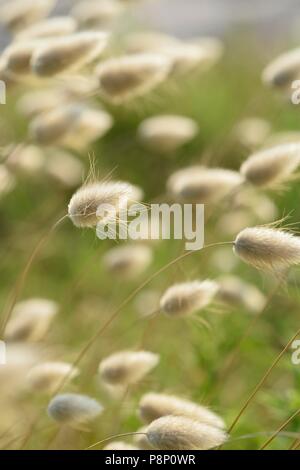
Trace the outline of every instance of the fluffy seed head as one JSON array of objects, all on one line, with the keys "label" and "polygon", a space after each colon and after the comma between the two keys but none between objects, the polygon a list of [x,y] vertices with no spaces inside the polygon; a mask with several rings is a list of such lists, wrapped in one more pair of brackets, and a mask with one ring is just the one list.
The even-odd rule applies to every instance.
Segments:
[{"label": "fluffy seed head", "polygon": [[287,89],[290,85],[293,80],[299,78],[300,74],[300,47],[287,52],[279,56],[266,67],[263,72],[263,82],[270,86],[278,88]]},{"label": "fluffy seed head", "polygon": [[101,32],[80,32],[66,37],[49,40],[35,50],[32,56],[31,65],[33,72],[39,76],[44,77],[51,77],[66,72],[77,70],[98,58],[101,54],[106,46],[108,41],[108,34]]},{"label": "fluffy seed head", "polygon": [[234,243],[234,252],[245,262],[259,269],[278,271],[287,268],[292,265],[297,265],[300,261],[300,238],[282,230],[278,229],[263,227],[254,227],[245,229],[238,234]]},{"label": "fluffy seed head", "polygon": [[139,450],[138,448],[134,446],[129,444],[122,441],[113,441],[111,442],[103,448],[103,450],[108,451],[126,451]]},{"label": "fluffy seed head", "polygon": [[138,134],[141,142],[155,151],[162,153],[167,153],[175,151],[176,149],[193,139],[196,135],[198,131],[198,124],[193,120],[184,116],[168,115],[162,115],[146,119],[141,124],[138,130]]},{"label": "fluffy seed head", "polygon": [[34,24],[23,30],[16,36],[16,41],[33,39],[50,38],[69,35],[75,32],[77,25],[76,21],[72,18],[67,16],[65,17],[57,17],[49,18],[45,20],[38,23]]},{"label": "fluffy seed head", "polygon": [[4,64],[4,70],[9,74],[16,77],[16,79],[22,78],[31,74],[31,60],[33,53],[40,43],[38,40],[26,40],[28,41],[14,43],[6,48],[3,53],[1,58]]},{"label": "fluffy seed head", "polygon": [[300,143],[289,143],[280,145],[264,150],[258,152],[250,156],[242,165],[240,170],[245,179],[256,186],[263,187],[268,187],[281,182],[285,181],[298,166],[300,162]]},{"label": "fluffy seed head", "polygon": [[227,436],[225,432],[220,429],[183,416],[165,416],[153,421],[149,426],[147,430],[148,439],[154,448],[160,450],[208,450],[221,445],[227,440]]},{"label": "fluffy seed head", "polygon": [[256,148],[261,145],[263,145],[267,138],[270,134],[271,130],[271,126],[269,122],[264,119],[255,117],[247,118],[242,120],[236,125],[234,130],[234,134],[237,140],[244,146],[251,149]]},{"label": "fluffy seed head", "polygon": [[235,306],[241,306],[245,308],[250,312],[254,313],[262,311],[265,305],[266,299],[260,290],[254,285],[247,283],[243,281],[239,278],[235,276],[227,276],[217,281],[219,284],[218,297],[221,301],[229,304]]},{"label": "fluffy seed head", "polygon": [[[129,201],[134,199],[135,187],[125,182],[98,182],[86,184],[77,190],[71,199],[68,208],[68,214],[75,226],[83,228],[84,227],[94,227],[100,222],[104,223],[113,218],[115,218],[116,215]],[[98,209],[104,205],[108,205],[112,207],[113,213],[110,214],[109,211],[104,215],[99,214]]]},{"label": "fluffy seed head", "polygon": [[160,307],[163,312],[169,316],[178,317],[189,315],[206,307],[210,304],[218,290],[218,285],[214,281],[208,280],[203,281],[195,281],[178,284],[176,284],[171,287],[165,292],[160,301]]},{"label": "fluffy seed head", "polygon": [[205,70],[215,63],[220,58],[220,51],[213,47],[212,42],[211,44],[199,41],[195,41],[195,43],[182,43],[178,45],[172,46],[164,50],[165,54],[172,60],[172,74],[179,75],[186,74],[195,70]]},{"label": "fluffy seed head", "polygon": [[147,393],[141,398],[139,405],[139,415],[144,422],[149,423],[161,417],[169,415],[176,416],[184,416],[188,418],[193,419],[202,423],[219,428],[225,428],[224,420],[206,407],[197,404],[187,400],[171,395],[156,393]]},{"label": "fluffy seed head", "polygon": [[14,176],[4,164],[0,164],[0,198],[13,190],[16,184],[16,181]]},{"label": "fluffy seed head", "polygon": [[121,351],[110,356],[101,361],[99,368],[100,377],[103,381],[112,385],[119,385],[126,386],[140,381],[155,367],[156,367],[159,361],[159,355],[146,351]]},{"label": "fluffy seed head", "polygon": [[150,247],[143,245],[128,245],[130,246],[119,247],[111,249],[104,255],[103,260],[104,266],[108,272],[122,278],[129,279],[137,277],[147,269],[151,263],[153,258],[153,254]]},{"label": "fluffy seed head", "polygon": [[133,436],[133,440],[139,450],[153,450],[153,447],[151,446],[146,433],[147,433],[147,430],[148,426],[143,426],[142,428],[138,429],[137,434]]},{"label": "fluffy seed head", "polygon": [[84,173],[84,167],[81,161],[70,153],[66,151],[59,149],[50,149],[46,152],[47,158],[45,168],[46,174],[66,188],[73,188],[78,186],[82,181]]},{"label": "fluffy seed head", "polygon": [[53,89],[42,89],[44,90],[31,91],[26,93],[18,100],[17,104],[17,108],[19,112],[27,118],[31,119],[38,115],[42,113],[48,112],[52,110],[61,107],[63,102],[68,102],[67,98],[61,90]]},{"label": "fluffy seed head", "polygon": [[243,177],[237,172],[225,169],[217,168],[208,168],[200,166],[193,166],[175,172],[169,179],[167,183],[168,190],[173,197],[184,202],[211,203],[215,203],[220,200],[243,183]]},{"label": "fluffy seed head", "polygon": [[27,383],[30,389],[37,392],[49,393],[50,394],[54,392],[58,389],[59,386],[67,377],[69,381],[79,375],[79,370],[70,364],[63,362],[46,362],[37,365],[32,368],[29,372],[27,376]]},{"label": "fluffy seed head", "polygon": [[6,326],[4,337],[9,341],[39,341],[45,336],[52,320],[58,311],[58,305],[53,301],[46,299],[33,298],[17,303],[12,313],[12,315]]},{"label": "fluffy seed head", "polygon": [[121,15],[124,9],[123,5],[119,2],[114,0],[84,0],[77,3],[71,12],[72,16],[76,19],[81,27],[87,29],[96,29],[111,26],[114,21]]},{"label": "fluffy seed head", "polygon": [[150,53],[160,53],[172,47],[173,48],[180,45],[181,41],[171,36],[155,31],[144,31],[131,33],[125,38],[125,46],[126,50],[129,54]]},{"label": "fluffy seed head", "polygon": [[99,79],[100,91],[105,98],[115,104],[119,104],[145,94],[151,90],[166,79],[170,69],[170,61],[162,55],[156,54],[148,54],[139,54],[124,56],[114,59],[110,59],[101,63],[96,70],[96,74]]},{"label": "fluffy seed head", "polygon": [[32,175],[41,173],[45,165],[46,158],[43,152],[39,147],[32,145],[27,145],[27,146],[9,150],[8,156],[6,162],[7,166],[13,171],[19,173]]},{"label": "fluffy seed head", "polygon": [[57,0],[11,0],[2,4],[0,10],[0,18],[2,23],[9,29],[14,32],[16,32],[41,19],[47,16],[55,4]]},{"label": "fluffy seed head", "polygon": [[86,424],[94,419],[102,413],[103,409],[102,405],[97,401],[89,397],[89,396],[72,393],[65,394],[61,394],[54,397],[50,402],[48,406],[48,415],[54,420],[61,424],[65,424],[76,427],[78,425]]}]

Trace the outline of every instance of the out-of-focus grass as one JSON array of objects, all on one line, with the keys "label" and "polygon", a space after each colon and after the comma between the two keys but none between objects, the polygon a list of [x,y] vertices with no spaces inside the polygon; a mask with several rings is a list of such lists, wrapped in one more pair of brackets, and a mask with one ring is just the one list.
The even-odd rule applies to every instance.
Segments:
[{"label": "out-of-focus grass", "polygon": [[[299,294],[296,282],[278,292],[271,306],[242,345],[238,360],[226,375],[222,377],[225,360],[237,343],[251,320],[251,316],[240,308],[220,314],[209,311],[204,315],[211,325],[209,332],[195,321],[176,321],[160,316],[150,326],[147,321],[139,321],[132,301],[99,339],[81,365],[82,375],[67,389],[91,394],[104,403],[107,410],[93,427],[92,434],[77,436],[78,448],[119,431],[132,431],[140,426],[136,413],[136,404],[143,391],[156,390],[181,394],[209,405],[223,416],[229,424],[276,355],[298,327]],[[238,45],[236,37],[230,39],[223,62],[206,74],[189,77],[161,88],[149,97],[123,109],[111,108],[116,124],[109,134],[89,152],[95,157],[100,178],[113,169],[113,177],[130,181],[143,187],[147,202],[164,195],[166,178],[174,169],[205,158],[211,165],[238,168],[246,153],[231,143],[231,128],[239,118],[256,115],[270,120],[274,130],[299,129],[299,109],[277,97],[260,84],[260,73],[264,61],[257,48],[247,41]],[[108,277],[101,266],[101,256],[114,242],[100,242],[93,231],[78,231],[67,219],[52,236],[33,266],[21,297],[50,297],[61,304],[61,311],[46,340],[55,357],[72,361],[82,346],[138,284],[134,282],[125,283]],[[2,270],[0,289],[2,307],[32,249],[42,235],[66,210],[71,193],[46,180],[20,178],[16,190],[0,201],[0,250]],[[300,406],[300,368],[291,364],[290,354],[286,354],[235,430],[233,436],[270,432],[274,430]],[[150,329],[144,347],[161,354],[161,364],[143,383],[132,389],[120,412],[119,406],[100,387],[96,373],[99,359],[117,350],[137,347],[146,327]],[[136,127],[144,117],[158,112],[177,113],[195,118],[200,126],[199,137],[171,159],[146,151],[136,140]],[[213,249],[197,253],[151,282],[150,287],[161,291],[173,282],[194,278],[216,277],[220,275],[209,262]],[[6,141],[7,132],[17,141],[25,137],[26,123],[16,116],[10,98],[8,104],[1,108],[2,131],[1,140]],[[283,193],[272,195],[282,215],[290,213],[292,222],[300,221],[300,210],[297,203],[300,196],[299,182],[295,182]],[[177,256],[181,249],[178,242],[166,241],[154,246],[155,260],[143,279]],[[255,284],[267,294],[275,281],[246,266],[238,263],[235,274]],[[18,399],[19,413],[24,419],[47,405],[47,400],[28,393]],[[229,442],[225,448],[255,449],[267,438],[264,434]],[[43,448],[49,437],[47,432],[33,434],[28,447]],[[209,223],[206,227],[206,242],[223,241],[222,233]],[[287,448],[291,441],[285,437],[276,439],[270,448]],[[300,419],[296,419],[289,427],[290,431],[299,432]],[[88,154],[83,156],[87,171],[89,167]],[[300,278],[296,270],[294,274],[295,281]],[[49,423],[45,413],[42,423]]]}]

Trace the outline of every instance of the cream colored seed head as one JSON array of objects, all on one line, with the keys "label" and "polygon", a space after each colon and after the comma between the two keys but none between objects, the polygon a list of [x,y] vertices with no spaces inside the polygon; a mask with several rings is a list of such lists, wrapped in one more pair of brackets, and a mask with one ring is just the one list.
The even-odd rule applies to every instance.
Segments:
[{"label": "cream colored seed head", "polygon": [[227,435],[224,431],[220,429],[183,416],[165,416],[154,421],[148,426],[147,433],[148,439],[154,449],[161,450],[207,450],[212,449],[225,443],[227,439]]},{"label": "cream colored seed head", "polygon": [[60,107],[41,114],[36,117],[31,121],[29,129],[30,134],[34,140],[36,140],[39,144],[44,145],[55,144],[59,142],[73,129],[80,119],[84,108],[78,104],[69,104],[71,105],[61,106]]},{"label": "cream colored seed head", "polygon": [[14,176],[10,171],[4,164],[0,164],[0,198],[5,195],[12,191],[14,189],[16,185],[16,181]]},{"label": "cream colored seed head", "polygon": [[104,98],[115,104],[121,104],[132,99],[145,94],[150,91],[167,78],[170,68],[170,60],[159,54],[148,54],[139,54],[124,56],[114,59],[110,59],[101,63],[96,70],[96,74],[99,79],[100,91]]},{"label": "cream colored seed head", "polygon": [[55,108],[61,107],[62,103],[68,103],[67,97],[63,94],[61,90],[55,89],[42,89],[44,90],[31,91],[26,93],[18,100],[17,105],[18,111],[28,118],[33,118],[40,114],[51,111]]},{"label": "cream colored seed head", "polygon": [[46,145],[51,144],[57,144],[74,149],[79,150],[105,135],[112,126],[113,121],[110,115],[104,111],[86,108],[84,105],[71,103],[41,114],[32,120],[30,127],[30,132],[32,136],[38,143]]},{"label": "cream colored seed head", "polygon": [[169,57],[172,62],[172,69],[171,73],[174,75],[180,75],[189,73],[195,70],[203,71],[210,67],[218,60],[219,56],[215,52],[209,45],[194,43],[181,43],[181,44],[165,49],[164,52],[168,58]]},{"label": "cream colored seed head", "polygon": [[266,298],[258,288],[254,285],[247,283],[243,281],[239,278],[235,276],[227,276],[218,280],[219,286],[218,297],[221,301],[229,304],[235,306],[241,306],[253,313],[257,313],[263,310],[266,302]]},{"label": "cream colored seed head", "polygon": [[85,0],[78,2],[74,7],[71,12],[72,16],[76,19],[81,27],[87,29],[94,29],[106,27],[111,26],[116,19],[122,14],[124,10],[124,6],[120,2],[116,0]]},{"label": "cream colored seed head", "polygon": [[273,61],[264,69],[262,77],[265,84],[278,88],[286,89],[290,86],[292,81],[300,77],[300,47],[287,52],[283,54],[278,57]]},{"label": "cream colored seed head", "polygon": [[46,174],[56,181],[62,185],[67,188],[73,188],[78,186],[82,181],[84,173],[84,166],[82,162],[76,157],[66,151],[59,149],[50,149],[46,152],[47,158],[45,168]]},{"label": "cream colored seed head", "polygon": [[[86,227],[95,227],[99,223],[105,223],[112,219],[114,220],[121,209],[124,208],[131,199],[135,192],[134,186],[124,182],[97,182],[93,183],[88,183],[77,190],[71,199],[68,208],[68,214],[75,226],[83,228]],[[101,207],[105,207],[105,214],[100,214]]]},{"label": "cream colored seed head", "polygon": [[105,48],[108,42],[108,34],[101,32],[80,32],[66,37],[48,40],[45,44],[35,50],[31,60],[31,67],[33,72],[39,76],[44,77],[51,77],[63,73],[78,70],[97,59],[101,54]]},{"label": "cream colored seed head", "polygon": [[77,426],[86,424],[98,417],[102,413],[103,409],[102,405],[97,401],[89,396],[72,393],[56,395],[50,402],[48,406],[48,415],[53,419],[59,423],[65,425],[65,424],[76,427]]},{"label": "cream colored seed head", "polygon": [[146,351],[121,351],[110,356],[102,360],[99,366],[99,370],[100,376],[103,382],[106,382],[112,385],[118,385],[127,386],[138,382],[144,378],[154,367],[156,367],[159,361],[159,355]]},{"label": "cream colored seed head", "polygon": [[256,186],[263,187],[268,187],[285,181],[297,168],[300,162],[300,143],[290,143],[288,144],[284,144],[264,150],[263,150],[252,155],[242,164],[240,171],[247,181]]},{"label": "cream colored seed head", "polygon": [[113,125],[113,120],[110,114],[102,110],[83,108],[78,118],[68,133],[64,137],[61,142],[61,145],[77,151],[83,150],[93,142],[101,138],[110,130]]},{"label": "cream colored seed head", "polygon": [[10,0],[9,2],[5,2],[0,8],[0,21],[9,29],[14,32],[19,31],[31,24],[36,22],[47,16],[54,6],[57,0]]},{"label": "cream colored seed head", "polygon": [[254,227],[245,229],[238,234],[234,243],[234,252],[245,262],[259,269],[267,270],[280,271],[292,265],[300,264],[300,238],[282,230],[278,229],[263,227]]},{"label": "cream colored seed head", "polygon": [[142,428],[138,429],[137,434],[133,436],[133,440],[139,450],[153,450],[153,448],[150,443],[147,436],[147,427],[149,426],[143,426]]},{"label": "cream colored seed head", "polygon": [[193,120],[184,116],[168,115],[163,115],[159,116],[154,116],[143,121],[139,127],[138,132],[139,139],[148,147],[158,152],[165,153],[173,152],[178,148],[193,139],[196,135],[198,131],[198,124]]},{"label": "cream colored seed head", "polygon": [[113,248],[106,253],[103,258],[103,263],[106,270],[110,273],[119,277],[127,279],[131,279],[135,278],[144,272],[148,268],[152,261],[153,255],[151,248],[144,245],[128,245],[128,246]]},{"label": "cream colored seed head", "polygon": [[219,428],[224,428],[225,424],[222,418],[210,410],[208,408],[184,399],[171,395],[159,393],[146,393],[141,399],[139,405],[139,415],[145,423],[149,423],[161,417],[169,415],[176,416],[184,416],[195,420],[205,424]]},{"label": "cream colored seed head", "polygon": [[35,366],[28,372],[27,377],[27,383],[29,388],[33,391],[51,394],[55,392],[58,388],[66,379],[71,380],[79,375],[79,370],[75,367],[70,364],[63,362],[45,362]]},{"label": "cream colored seed head", "polygon": [[16,36],[16,40],[20,41],[32,39],[37,39],[52,38],[56,37],[69,35],[75,32],[77,25],[76,21],[72,18],[67,16],[65,17],[57,17],[49,18],[45,20],[38,23],[34,24],[23,30]]},{"label": "cream colored seed head", "polygon": [[216,203],[241,185],[245,179],[237,172],[225,169],[217,168],[209,168],[198,166],[193,166],[176,172],[168,179],[167,188],[170,194],[176,199],[183,202],[194,202],[206,204],[212,203]]},{"label": "cream colored seed head", "polygon": [[163,52],[169,48],[179,46],[181,43],[181,41],[171,36],[155,31],[143,31],[139,32],[130,33],[125,39],[125,47],[126,51],[130,54],[149,53],[159,53]]},{"label": "cream colored seed head", "polygon": [[206,307],[210,304],[218,290],[218,285],[214,281],[206,280],[204,281],[195,281],[178,284],[176,284],[171,287],[165,292],[160,301],[160,309],[166,314],[173,317],[179,317],[192,314]]},{"label": "cream colored seed head", "polygon": [[17,149],[10,150],[9,155],[6,161],[7,166],[14,172],[29,175],[33,175],[40,174],[43,170],[45,166],[46,160],[45,154],[39,147],[32,145],[28,145]]},{"label": "cream colored seed head", "polygon": [[108,451],[126,451],[139,450],[138,448],[134,446],[129,444],[122,441],[113,441],[111,442],[103,448],[103,450]]},{"label": "cream colored seed head", "polygon": [[242,120],[236,125],[234,130],[234,134],[237,140],[244,146],[251,149],[256,148],[264,144],[271,132],[271,126],[269,122],[261,118],[253,117],[251,118],[246,118]]},{"label": "cream colored seed head", "polygon": [[44,337],[48,330],[51,322],[58,311],[58,305],[53,301],[46,299],[33,298],[17,303],[12,313],[12,315],[6,326],[4,336],[7,341],[39,341]]},{"label": "cream colored seed head", "polygon": [[41,44],[38,40],[30,40],[14,43],[6,48],[3,53],[1,58],[3,61],[6,72],[14,76],[18,79],[22,78],[31,74],[31,65],[30,65],[32,56],[37,47]]}]

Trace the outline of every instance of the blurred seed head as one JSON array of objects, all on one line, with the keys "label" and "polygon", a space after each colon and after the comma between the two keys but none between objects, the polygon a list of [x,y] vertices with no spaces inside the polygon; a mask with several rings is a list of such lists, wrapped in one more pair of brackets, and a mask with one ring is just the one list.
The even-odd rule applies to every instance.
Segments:
[{"label": "blurred seed head", "polygon": [[103,448],[103,450],[108,451],[126,451],[139,450],[138,448],[134,446],[129,444],[122,441],[113,441],[111,442]]},{"label": "blurred seed head", "polygon": [[34,118],[30,124],[30,133],[37,142],[42,145],[57,144],[77,150],[84,148],[94,141],[105,135],[112,126],[113,121],[110,115],[106,112],[102,110],[97,110],[88,108],[83,105],[75,103],[71,103],[38,115]]},{"label": "blurred seed head", "polygon": [[172,47],[178,47],[182,42],[176,38],[160,32],[154,31],[141,31],[128,34],[125,38],[125,48],[128,54],[151,53],[159,53]]},{"label": "blurred seed head", "polygon": [[103,32],[81,32],[61,38],[50,39],[42,45],[36,49],[32,56],[31,63],[32,71],[37,75],[43,77],[52,77],[62,73],[78,70],[97,59],[102,53],[108,42],[108,34]]},{"label": "blurred seed head", "polygon": [[20,97],[17,103],[17,108],[19,112],[27,118],[31,119],[35,117],[40,114],[48,112],[56,108],[61,107],[62,103],[68,103],[67,96],[59,89],[53,89],[49,88],[49,89],[36,90],[27,92]]},{"label": "blurred seed head", "polygon": [[27,28],[22,30],[16,37],[16,41],[51,38],[70,35],[76,31],[77,25],[76,21],[72,18],[67,16],[57,17],[49,18],[35,24],[31,25]]},{"label": "blurred seed head", "polygon": [[274,60],[264,69],[262,77],[264,83],[270,86],[275,87],[281,89],[286,89],[290,86],[292,81],[300,77],[300,47],[289,51],[279,56]]},{"label": "blurred seed head", "polygon": [[237,172],[230,170],[218,168],[208,168],[200,166],[193,166],[176,171],[167,181],[167,188],[170,194],[177,200],[184,202],[194,202],[207,204],[210,203],[216,203],[228,194],[239,187],[244,181],[243,177]]},{"label": "blurred seed head", "polygon": [[147,436],[147,427],[149,426],[143,426],[142,428],[138,429],[137,434],[133,436],[133,440],[139,450],[153,450],[153,448],[150,443]]},{"label": "blurred seed head", "polygon": [[127,386],[139,382],[155,367],[156,367],[159,361],[159,355],[146,351],[121,351],[110,356],[102,360],[99,366],[99,371],[102,381],[114,385],[118,385]]},{"label": "blurred seed head", "polygon": [[246,118],[238,122],[234,129],[234,135],[237,140],[245,147],[249,149],[254,149],[264,144],[266,140],[269,136],[271,132],[271,124],[264,119],[255,117]]},{"label": "blurred seed head", "polygon": [[[68,214],[75,226],[82,228],[87,227],[94,227],[100,222],[105,223],[115,217],[115,213],[117,213],[126,206],[128,202],[132,199],[135,193],[135,187],[126,182],[114,182],[103,182],[87,183],[77,190],[71,199],[68,208]],[[114,210],[114,213],[110,214],[101,215],[97,212],[99,207],[106,204],[111,205]]]},{"label": "blurred seed head", "polygon": [[33,298],[17,303],[7,324],[5,329],[4,338],[8,341],[18,342],[19,341],[39,341],[45,336],[53,319],[58,312],[58,305],[54,302],[47,299]]},{"label": "blurred seed head", "polygon": [[262,292],[254,285],[243,281],[239,277],[235,276],[227,276],[218,280],[219,288],[217,298],[226,303],[233,306],[239,307],[239,306],[243,307],[250,312],[254,313],[258,313],[262,311],[266,303],[266,299]]},{"label": "blurred seed head", "polygon": [[45,165],[46,159],[45,155],[42,150],[38,147],[33,145],[28,145],[18,148],[11,149],[13,148],[8,149],[8,156],[6,160],[6,166],[14,172],[27,175],[33,175],[40,174],[43,170]]},{"label": "blurred seed head", "polygon": [[300,261],[300,239],[292,234],[279,229],[264,227],[253,227],[245,229],[238,234],[234,243],[234,252],[245,262],[259,269],[279,272],[287,268],[292,265],[297,265]]},{"label": "blurred seed head", "polygon": [[245,179],[255,186],[262,187],[269,187],[286,181],[299,165],[300,161],[300,143],[291,143],[289,144],[284,144],[264,150],[262,150],[250,156],[242,165],[240,170]]},{"label": "blurred seed head", "polygon": [[149,423],[161,417],[170,415],[175,416],[184,416],[199,422],[205,424],[219,428],[224,428],[225,426],[223,419],[206,407],[172,395],[157,393],[146,393],[141,399],[139,405],[139,415],[145,423]]},{"label": "blurred seed head", "polygon": [[3,60],[4,65],[4,69],[6,73],[10,74],[20,80],[24,78],[24,76],[31,76],[31,59],[34,52],[40,43],[40,40],[25,40],[27,41],[18,42],[14,43],[6,48],[2,54],[1,60]]},{"label": "blurred seed head", "polygon": [[160,309],[166,314],[173,317],[179,317],[192,314],[206,307],[210,304],[218,290],[218,285],[214,281],[208,280],[203,281],[195,281],[178,284],[173,285],[165,292],[160,301]]},{"label": "blurred seed head", "polygon": [[96,400],[85,395],[70,393],[56,395],[50,402],[48,406],[48,415],[60,424],[69,425],[76,428],[76,426],[86,424],[94,420],[102,413],[103,409],[102,405]]},{"label": "blurred seed head", "polygon": [[193,120],[184,116],[168,115],[162,115],[160,116],[154,116],[143,121],[139,127],[138,134],[140,141],[147,147],[160,153],[168,153],[176,151],[181,146],[193,139],[198,134],[198,124]]},{"label": "blurred seed head", "polygon": [[225,443],[227,439],[226,433],[222,430],[217,428],[183,416],[165,416],[154,421],[148,426],[147,433],[148,438],[151,444],[155,449],[162,450],[207,450],[212,449]]},{"label": "blurred seed head", "polygon": [[63,362],[46,362],[34,366],[27,374],[27,385],[32,391],[51,394],[55,392],[58,388],[66,379],[71,380],[79,375],[79,370],[75,367],[70,364]]},{"label": "blurred seed head", "polygon": [[180,75],[187,74],[194,71],[204,71],[208,69],[218,61],[220,57],[220,49],[214,48],[212,43],[198,41],[187,43],[182,42],[181,44],[170,47],[164,50],[167,57],[169,57],[172,62],[172,69],[171,73],[174,75]]},{"label": "blurred seed head", "polygon": [[116,19],[118,19],[124,10],[124,6],[117,0],[84,0],[78,2],[71,11],[71,15],[76,19],[81,28],[86,29],[98,29],[102,28],[111,27],[114,23]]},{"label": "blurred seed head", "polygon": [[124,56],[113,59],[109,59],[99,64],[96,70],[96,74],[99,80],[100,92],[105,99],[115,104],[121,104],[132,99],[146,94],[167,78],[170,68],[170,61],[162,55],[158,54],[145,54],[147,53]]},{"label": "blurred seed head", "polygon": [[157,311],[159,307],[160,295],[158,291],[148,289],[141,292],[136,296],[134,304],[138,314],[142,317],[145,317],[152,314]]},{"label": "blurred seed head", "polygon": [[0,21],[10,30],[15,33],[21,30],[29,25],[38,21],[47,16],[54,6],[57,0],[10,0],[9,2],[5,2],[4,4],[0,6]]},{"label": "blurred seed head", "polygon": [[93,142],[103,137],[111,128],[113,124],[113,120],[110,114],[102,110],[91,109],[87,108],[83,108],[77,120],[75,120],[72,126],[61,141],[61,145],[79,151],[83,150]]},{"label": "blurred seed head", "polygon": [[14,189],[16,185],[16,181],[14,176],[11,172],[4,164],[0,164],[0,198],[4,196],[10,192]]},{"label": "blurred seed head", "polygon": [[68,152],[60,149],[50,149],[46,151],[47,159],[45,167],[46,174],[66,188],[73,188],[78,186],[82,181],[84,173],[84,165],[79,159]]},{"label": "blurred seed head", "polygon": [[134,245],[128,245],[111,249],[103,256],[103,265],[108,272],[123,279],[133,279],[141,275],[150,265],[153,259],[153,254],[151,248],[147,246],[139,244]]}]

